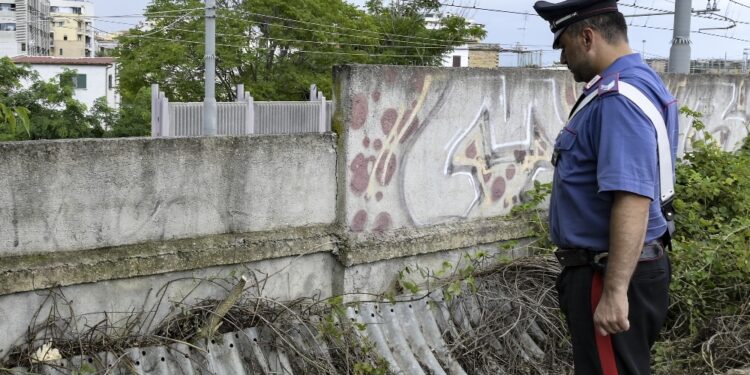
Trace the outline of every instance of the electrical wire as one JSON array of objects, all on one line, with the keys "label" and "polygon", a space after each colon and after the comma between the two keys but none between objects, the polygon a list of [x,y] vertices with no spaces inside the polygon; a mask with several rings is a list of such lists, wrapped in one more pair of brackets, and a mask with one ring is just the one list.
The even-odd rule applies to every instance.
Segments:
[{"label": "electrical wire", "polygon": [[[250,16],[262,17],[279,20],[315,26],[326,27],[340,30],[355,31],[360,33],[374,35],[378,36],[393,37],[414,40],[424,40],[429,41],[444,42],[443,39],[432,38],[407,35],[392,33],[378,32],[374,31],[335,25],[328,25],[315,22],[298,20],[277,16],[240,10],[236,10],[234,12]],[[473,40],[455,40],[467,43]],[[300,30],[311,31],[321,31],[301,28]],[[287,26],[285,25],[274,24],[281,26]],[[230,17],[225,17],[226,18],[232,18]]]},{"label": "electrical wire", "polygon": [[513,11],[499,9],[491,8],[477,7],[475,6],[457,5],[454,3],[439,3],[443,6],[465,9],[469,9],[483,11],[512,14],[530,16],[528,15],[534,16],[538,16],[537,14],[525,12]]},{"label": "electrical wire", "polygon": [[[236,17],[222,16],[218,16],[218,18],[237,20],[239,21],[253,23],[257,25],[265,25],[274,26],[287,29],[332,35],[341,36],[345,36],[357,38],[368,38],[361,35],[331,31],[312,29],[273,23],[266,23],[244,19]],[[406,40],[395,39],[391,41],[418,46],[431,46],[444,47],[448,45],[444,44],[441,44],[418,42]],[[371,38],[374,39],[384,41],[390,41],[386,38]],[[390,34],[394,36],[399,34]]]},{"label": "electrical wire", "polygon": [[729,3],[733,3],[739,5],[743,7],[748,8],[750,9],[750,6],[747,5],[739,2],[735,0],[729,0]]},{"label": "electrical wire", "polygon": [[[323,45],[343,46],[364,47],[378,48],[395,49],[445,49],[453,47],[449,45],[439,46],[418,46],[396,45],[368,44],[351,43],[332,41],[328,42],[299,39],[288,39],[268,37],[263,36],[255,32],[253,32],[255,39],[271,40],[280,42],[303,43],[307,43]],[[239,34],[215,33],[219,36],[245,38],[252,38],[254,36]],[[200,30],[193,30],[172,28],[171,30],[182,32],[205,34],[205,32]]]},{"label": "electrical wire", "polygon": [[[320,55],[343,55],[367,57],[401,58],[419,58],[423,59],[442,58],[442,56],[409,55],[389,54],[382,54],[362,53],[348,52],[326,51],[316,51],[306,50],[290,49],[289,51],[293,53],[322,54]],[[140,38],[145,39],[150,39],[170,41],[181,43],[198,44],[202,45],[206,43],[201,41],[182,40],[178,39],[148,36],[123,35],[119,38],[136,39]],[[216,46],[220,46],[238,48],[248,48],[251,46],[247,45],[243,46],[231,44],[216,43]],[[262,47],[252,47],[253,49],[270,50],[270,48]]]}]

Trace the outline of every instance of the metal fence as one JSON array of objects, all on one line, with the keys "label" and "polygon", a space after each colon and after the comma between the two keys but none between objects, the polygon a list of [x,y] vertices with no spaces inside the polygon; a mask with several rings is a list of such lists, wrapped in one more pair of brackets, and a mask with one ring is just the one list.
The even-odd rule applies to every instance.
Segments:
[{"label": "metal fence", "polygon": [[[217,135],[314,133],[331,131],[332,104],[320,92],[312,91],[314,100],[306,101],[255,102],[240,84],[237,89],[237,102],[217,102]],[[152,88],[152,136],[198,136],[202,134],[203,116],[203,102],[171,103],[155,84]]]}]

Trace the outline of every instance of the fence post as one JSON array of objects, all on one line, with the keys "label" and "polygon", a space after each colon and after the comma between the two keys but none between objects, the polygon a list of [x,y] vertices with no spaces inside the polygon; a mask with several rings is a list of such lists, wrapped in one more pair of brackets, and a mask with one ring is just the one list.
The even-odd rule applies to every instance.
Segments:
[{"label": "fence post", "polygon": [[326,99],[322,92],[318,92],[318,96],[320,101],[319,120],[319,133],[324,133],[328,131],[328,127],[326,123],[327,115],[327,105]]},{"label": "fence post", "polygon": [[237,84],[236,89],[236,102],[240,102],[244,101],[244,96],[243,96],[245,92],[244,89],[244,84]]},{"label": "fence post", "polygon": [[151,137],[157,137],[161,135],[160,117],[159,86],[158,84],[152,84],[151,87]]},{"label": "fence post", "polygon": [[169,102],[168,98],[162,93],[161,110],[162,132],[162,136],[171,136],[173,132],[170,125]]},{"label": "fence post", "polygon": [[317,85],[315,84],[311,84],[310,87],[310,99],[309,99],[311,102],[314,101],[319,98],[318,93]]},{"label": "fence post", "polygon": [[246,91],[245,95],[245,99],[247,104],[246,108],[245,121],[245,134],[255,134],[254,123],[254,98],[248,94],[250,93]]}]

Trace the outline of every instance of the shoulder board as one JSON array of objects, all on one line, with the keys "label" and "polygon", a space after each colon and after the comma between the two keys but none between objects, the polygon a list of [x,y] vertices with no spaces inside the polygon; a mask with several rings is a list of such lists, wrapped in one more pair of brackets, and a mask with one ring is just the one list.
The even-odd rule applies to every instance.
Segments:
[{"label": "shoulder board", "polygon": [[619,92],[619,74],[615,74],[602,78],[598,83],[598,96],[601,96]]}]

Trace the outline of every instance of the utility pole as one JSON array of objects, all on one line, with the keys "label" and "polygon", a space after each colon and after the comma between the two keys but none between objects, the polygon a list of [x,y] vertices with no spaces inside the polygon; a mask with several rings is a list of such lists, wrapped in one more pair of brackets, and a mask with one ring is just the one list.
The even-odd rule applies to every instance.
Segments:
[{"label": "utility pole", "polygon": [[205,70],[203,120],[202,135],[217,135],[217,103],[215,97],[215,38],[216,16],[216,0],[205,0],[205,58],[204,56]]},{"label": "utility pole", "polygon": [[669,69],[669,73],[681,73],[686,74],[690,72],[691,52],[690,29],[692,10],[692,0],[675,0],[674,33],[673,32],[672,46],[670,50]]}]

